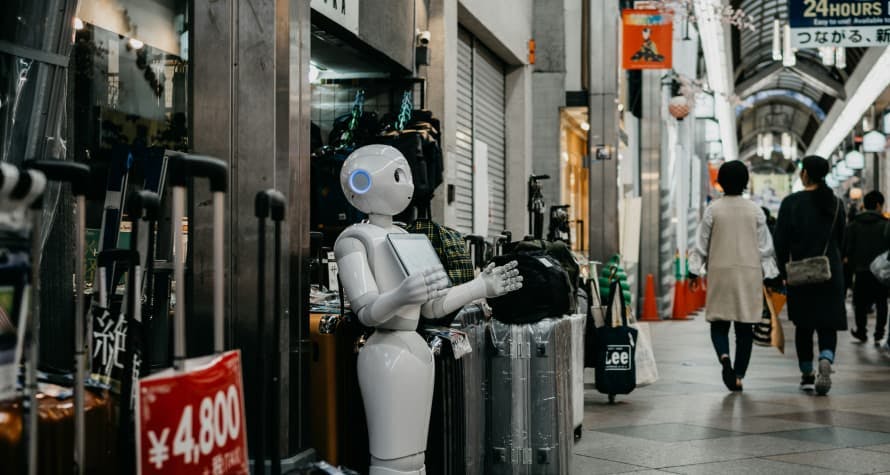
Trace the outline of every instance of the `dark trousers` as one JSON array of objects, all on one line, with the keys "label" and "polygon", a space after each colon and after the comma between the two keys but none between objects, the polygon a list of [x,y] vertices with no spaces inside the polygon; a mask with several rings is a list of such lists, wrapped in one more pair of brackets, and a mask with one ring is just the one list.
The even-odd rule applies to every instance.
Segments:
[{"label": "dark trousers", "polygon": [[814,333],[817,335],[820,352],[819,359],[825,359],[833,363],[835,358],[837,343],[837,331],[833,329],[826,329],[822,328],[818,329],[796,326],[795,331],[795,344],[801,372],[807,374],[813,373],[814,365]]},{"label": "dark trousers", "polygon": [[739,379],[744,377],[751,358],[753,342],[753,324],[749,323],[722,321],[711,322],[710,331],[713,345],[718,357],[719,358],[730,353],[729,332],[731,323],[735,326],[736,344],[736,349],[733,368]]},{"label": "dark trousers", "polygon": [[873,303],[876,308],[876,326],[874,335],[876,341],[883,338],[888,319],[888,290],[873,275],[870,271],[856,272],[853,293],[853,298],[856,327],[856,331],[861,332],[867,332],[867,319],[868,311]]}]

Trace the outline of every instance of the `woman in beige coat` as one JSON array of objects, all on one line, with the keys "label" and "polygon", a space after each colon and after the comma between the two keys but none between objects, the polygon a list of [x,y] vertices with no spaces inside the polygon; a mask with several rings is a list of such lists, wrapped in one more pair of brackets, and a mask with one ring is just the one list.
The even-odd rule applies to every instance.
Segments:
[{"label": "woman in beige coat", "polygon": [[[689,260],[689,268],[692,279],[706,271],[708,276],[706,316],[711,325],[711,338],[721,365],[724,384],[732,391],[740,391],[751,355],[753,342],[753,325],[760,321],[763,308],[763,281],[778,276],[773,245],[764,214],[760,207],[742,196],[750,178],[747,168],[741,161],[731,161],[722,165],[718,173],[718,181],[726,195],[715,201],[705,210]],[[731,323],[735,327],[736,341],[735,365],[730,358],[729,331]]]}]

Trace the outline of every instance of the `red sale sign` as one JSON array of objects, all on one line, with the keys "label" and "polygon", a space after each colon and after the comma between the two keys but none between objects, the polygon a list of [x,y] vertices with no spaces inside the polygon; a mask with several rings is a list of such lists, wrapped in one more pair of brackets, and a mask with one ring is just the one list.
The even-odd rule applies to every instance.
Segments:
[{"label": "red sale sign", "polygon": [[246,441],[246,428],[240,355],[239,351],[230,351],[221,355],[187,360],[185,372],[179,373],[169,370],[141,379],[137,390],[137,453],[140,474],[187,474],[210,475],[249,474],[249,466]]}]

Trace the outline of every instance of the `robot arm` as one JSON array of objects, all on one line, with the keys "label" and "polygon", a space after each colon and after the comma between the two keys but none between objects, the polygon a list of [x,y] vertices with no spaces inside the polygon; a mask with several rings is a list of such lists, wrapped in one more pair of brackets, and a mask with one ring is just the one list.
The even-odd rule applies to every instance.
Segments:
[{"label": "robot arm", "polygon": [[375,327],[383,324],[393,317],[398,309],[407,305],[419,305],[431,299],[438,299],[446,295],[447,275],[441,267],[428,269],[427,271],[407,277],[398,287],[388,292],[380,293],[366,257],[366,252],[361,242],[354,238],[339,239],[335,246],[340,276],[344,290],[352,305],[353,310],[364,325]]},{"label": "robot arm", "polygon": [[483,298],[491,298],[503,295],[510,292],[521,289],[523,279],[517,268],[518,262],[512,261],[501,267],[495,267],[493,263],[486,267],[481,274],[471,281],[461,285],[447,289],[442,297],[433,299],[425,303],[421,308],[422,315],[427,318],[439,318],[449,314],[474,301]]}]

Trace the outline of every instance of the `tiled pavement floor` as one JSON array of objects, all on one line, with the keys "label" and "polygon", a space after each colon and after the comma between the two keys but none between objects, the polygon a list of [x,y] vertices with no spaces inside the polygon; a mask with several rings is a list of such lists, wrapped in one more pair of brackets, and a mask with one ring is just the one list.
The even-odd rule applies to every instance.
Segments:
[{"label": "tiled pavement floor", "polygon": [[[720,369],[711,346],[708,325],[701,316],[686,322],[661,322],[650,324],[661,379],[654,385],[638,389],[628,396],[618,396],[616,405],[608,405],[607,397],[595,391],[590,374],[585,388],[585,416],[583,436],[576,444],[573,475],[624,473],[649,474],[663,473],[700,474],[783,474],[890,473],[890,356],[869,344],[854,343],[848,332],[839,334],[838,354],[831,392],[825,398],[799,392],[799,378],[793,340],[793,327],[784,319],[786,340],[785,356],[775,349],[756,347],[742,393],[729,393],[722,384]],[[868,322],[873,333],[874,319]]]}]

